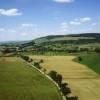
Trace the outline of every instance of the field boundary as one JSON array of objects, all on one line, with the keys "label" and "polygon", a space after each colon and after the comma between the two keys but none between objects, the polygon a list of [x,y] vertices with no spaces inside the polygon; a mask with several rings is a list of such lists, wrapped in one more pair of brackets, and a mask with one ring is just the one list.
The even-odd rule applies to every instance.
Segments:
[{"label": "field boundary", "polygon": [[[66,100],[65,96],[63,96],[62,92],[61,92],[59,87],[57,83],[54,81],[52,81],[54,80],[42,71],[40,70],[30,63],[25,61],[25,63],[26,63],[30,66],[34,68],[38,71],[48,79],[56,86],[62,99],[62,100]],[[24,60],[23,59],[23,61],[24,61]]]}]

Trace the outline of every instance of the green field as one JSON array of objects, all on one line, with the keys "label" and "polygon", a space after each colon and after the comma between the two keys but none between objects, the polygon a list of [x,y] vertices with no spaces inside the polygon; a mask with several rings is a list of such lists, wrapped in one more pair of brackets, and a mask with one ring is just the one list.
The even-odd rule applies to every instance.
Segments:
[{"label": "green field", "polygon": [[31,67],[24,62],[24,61],[19,58],[13,57],[2,57],[4,58],[0,58],[0,100],[62,100],[61,96],[56,86],[49,80],[43,75],[35,69],[32,67]]},{"label": "green field", "polygon": [[100,74],[100,53],[96,54],[90,54],[83,56],[81,56],[82,60],[83,61],[79,61],[77,60],[79,59],[75,59],[75,61],[78,61],[78,62],[86,65],[93,70],[99,74]]}]

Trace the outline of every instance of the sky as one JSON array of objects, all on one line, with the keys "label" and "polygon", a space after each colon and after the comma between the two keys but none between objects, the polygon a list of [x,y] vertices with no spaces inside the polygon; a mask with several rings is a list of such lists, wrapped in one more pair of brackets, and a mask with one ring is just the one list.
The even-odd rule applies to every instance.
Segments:
[{"label": "sky", "polygon": [[0,41],[12,41],[31,40],[40,37],[41,37],[49,35],[59,35],[68,34],[87,33],[94,32],[96,33],[100,33],[100,0],[0,0]]}]

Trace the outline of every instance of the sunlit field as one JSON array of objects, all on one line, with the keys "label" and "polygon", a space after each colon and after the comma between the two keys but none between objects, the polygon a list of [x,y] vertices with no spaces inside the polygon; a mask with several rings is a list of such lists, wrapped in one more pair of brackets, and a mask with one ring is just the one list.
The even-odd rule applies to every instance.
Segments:
[{"label": "sunlit field", "polygon": [[14,57],[2,57],[4,58],[0,58],[0,100],[61,100],[61,96],[56,86],[49,80],[43,75],[35,69],[32,67],[26,64],[27,63],[22,60],[22,59]]},{"label": "sunlit field", "polygon": [[46,68],[48,73],[50,70],[54,70],[61,74],[62,74],[63,77],[65,82],[68,82],[70,87],[71,87],[72,93],[72,95],[77,95],[79,98],[79,100],[100,100],[100,94],[99,96],[100,90],[100,76],[92,70],[90,69],[86,66],[73,61],[72,60],[76,57],[74,56],[31,56],[34,60],[35,61],[42,59],[44,60],[44,64],[43,62],[42,67]]}]

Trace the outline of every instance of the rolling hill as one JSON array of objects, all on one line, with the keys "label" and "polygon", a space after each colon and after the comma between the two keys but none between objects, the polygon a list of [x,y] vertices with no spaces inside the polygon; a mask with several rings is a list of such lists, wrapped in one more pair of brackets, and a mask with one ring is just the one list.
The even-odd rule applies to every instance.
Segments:
[{"label": "rolling hill", "polygon": [[[49,36],[38,38],[30,42],[27,47],[30,48],[28,47],[35,49],[35,50],[41,52],[39,51],[43,51],[47,53],[48,52],[59,52],[57,53],[61,52],[59,53],[63,52],[66,53],[66,51],[70,53],[74,52],[77,53],[75,52],[86,51],[91,51],[89,52],[93,51],[93,52],[97,50],[95,49],[99,49],[98,52],[100,49],[100,33],[85,33],[83,34],[79,34],[63,35],[55,35]],[[35,42],[35,46],[32,46],[32,44],[34,44]]]},{"label": "rolling hill", "polygon": [[[88,52],[88,51],[93,52],[99,51],[100,53],[100,33],[86,33],[82,34],[77,34],[61,35],[54,35],[38,38],[30,41],[18,43],[18,44],[15,43],[14,45],[12,42],[12,45],[7,44],[0,46],[0,49],[4,51],[4,50],[9,49],[11,49],[8,51],[15,51],[13,52],[17,51],[30,53],[31,52],[33,54],[48,54],[46,55],[51,54],[49,55],[54,54],[58,54],[65,55],[67,53],[74,53],[83,51]],[[16,48],[17,46],[17,50]]]},{"label": "rolling hill", "polygon": [[56,43],[54,42],[59,43],[61,42],[64,43],[62,42],[79,44],[82,43],[83,44],[87,42],[92,43],[96,43],[94,42],[100,43],[100,33],[86,33],[82,34],[78,34],[64,35],[53,35],[44,37],[38,38],[34,40],[33,41],[38,44],[47,43]]}]

